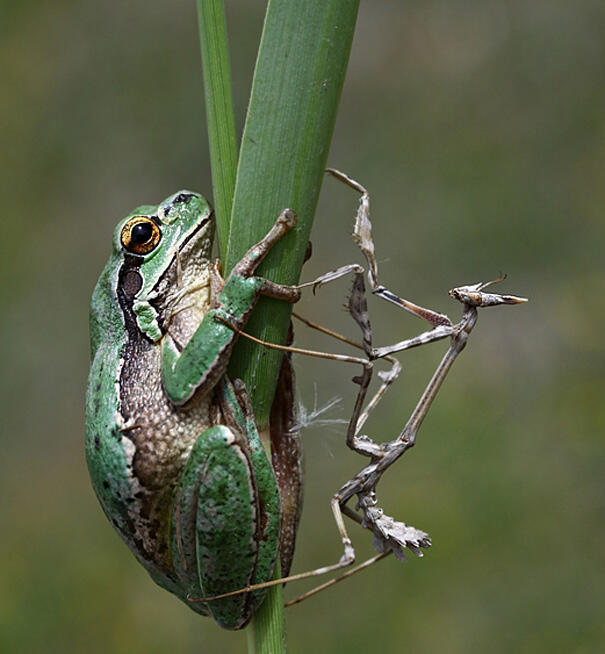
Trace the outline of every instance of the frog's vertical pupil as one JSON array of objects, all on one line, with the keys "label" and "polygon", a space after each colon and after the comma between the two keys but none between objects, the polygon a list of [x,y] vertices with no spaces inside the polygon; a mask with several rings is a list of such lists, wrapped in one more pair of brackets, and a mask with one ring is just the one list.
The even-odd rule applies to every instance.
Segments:
[{"label": "frog's vertical pupil", "polygon": [[135,244],[139,244],[139,245],[147,243],[151,239],[153,235],[153,226],[148,222],[141,222],[134,225],[131,229],[131,241]]}]

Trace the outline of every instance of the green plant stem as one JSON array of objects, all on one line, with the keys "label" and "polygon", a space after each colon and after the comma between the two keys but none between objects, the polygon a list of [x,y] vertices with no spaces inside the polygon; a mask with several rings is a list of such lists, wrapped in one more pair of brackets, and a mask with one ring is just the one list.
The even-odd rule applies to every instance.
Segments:
[{"label": "green plant stem", "polygon": [[[287,651],[284,614],[283,585],[279,585],[269,588],[265,599],[254,615],[250,628],[254,635],[254,649],[250,649],[253,645],[249,644],[249,654],[281,654]],[[281,574],[280,566],[278,560],[273,578],[279,578]]]},{"label": "green plant stem", "polygon": [[[225,276],[252,244],[264,236],[282,209],[292,207],[299,216],[298,227],[273,248],[258,273],[278,283],[295,284],[298,280],[306,249],[323,176],[352,41],[359,0],[306,0],[302,2],[287,0],[269,0],[234,185],[236,146],[224,9],[222,0],[198,0],[198,8],[214,197],[221,258]],[[282,355],[240,338],[231,359],[229,375],[244,380],[251,397],[259,429],[267,426]],[[266,600],[256,613],[253,623],[257,654],[279,654],[285,651],[285,633],[281,585],[269,590]],[[270,342],[284,342],[291,310],[283,301],[262,298],[247,326],[247,331]]]},{"label": "green plant stem", "polygon": [[[281,210],[287,207],[293,208],[299,216],[298,227],[273,248],[259,270],[259,274],[279,283],[297,284],[302,266],[320,190],[351,46],[359,0],[306,0],[302,2],[287,0],[269,0],[253,82],[251,97],[241,145],[227,251],[224,259],[225,271],[230,270],[252,244],[264,236]],[[257,423],[261,429],[267,425],[282,355],[240,338],[231,359],[229,374],[245,382],[252,399]],[[271,590],[256,614],[253,622],[257,654],[278,654],[285,651],[285,631],[281,585]],[[282,301],[262,297],[246,327],[248,332],[270,342],[284,343],[292,308]]]},{"label": "green plant stem", "polygon": [[213,195],[220,254],[222,261],[226,252],[234,189],[237,161],[237,145],[231,84],[231,79],[225,13],[223,0],[198,0],[197,3],[203,74],[213,191]]},{"label": "green plant stem", "polygon": [[[260,239],[268,230],[281,210],[289,206],[300,216],[297,228],[272,249],[258,273],[278,283],[297,284],[305,253],[323,176],[350,50],[359,0],[308,0],[301,2],[286,0],[270,0],[268,8],[255,71],[249,108],[241,144],[225,267],[228,271],[241,257],[250,245]],[[261,427],[267,423],[282,355],[240,338],[231,359],[230,374],[244,380],[251,396],[257,421]],[[270,342],[283,343],[286,335],[291,309],[285,302],[262,297],[246,328],[248,332]]]}]

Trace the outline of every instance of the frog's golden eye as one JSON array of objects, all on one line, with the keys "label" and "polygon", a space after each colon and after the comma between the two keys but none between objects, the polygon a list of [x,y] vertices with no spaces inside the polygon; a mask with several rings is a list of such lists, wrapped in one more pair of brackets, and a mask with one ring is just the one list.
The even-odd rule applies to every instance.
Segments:
[{"label": "frog's golden eye", "polygon": [[144,216],[135,216],[127,221],[121,231],[121,244],[127,251],[134,254],[143,255],[147,254],[155,249],[160,241],[161,233],[157,224],[151,218]]}]

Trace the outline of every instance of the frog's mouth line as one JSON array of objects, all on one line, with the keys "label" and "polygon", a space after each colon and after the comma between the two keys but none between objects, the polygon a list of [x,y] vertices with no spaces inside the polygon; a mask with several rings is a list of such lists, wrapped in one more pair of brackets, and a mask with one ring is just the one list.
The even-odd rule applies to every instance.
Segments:
[{"label": "frog's mouth line", "polygon": [[[191,241],[198,233],[202,229],[208,225],[208,223],[214,220],[214,211],[212,210],[208,215],[187,237],[183,242],[179,248],[178,252],[181,253],[188,245]],[[174,258],[172,263],[171,261],[171,266],[174,261]]]},{"label": "frog's mouth line", "polygon": [[[211,211],[205,219],[197,225],[183,241],[178,249],[173,256],[165,270],[164,274],[175,266],[181,265],[184,268],[186,268],[191,258],[195,257],[202,245],[201,240],[198,247],[198,243],[194,242],[200,231],[206,227],[214,220],[214,211]],[[152,293],[156,293],[163,282],[163,274],[156,281],[151,290]],[[180,265],[177,261],[177,258],[180,259]],[[210,240],[213,240],[212,234]]]}]

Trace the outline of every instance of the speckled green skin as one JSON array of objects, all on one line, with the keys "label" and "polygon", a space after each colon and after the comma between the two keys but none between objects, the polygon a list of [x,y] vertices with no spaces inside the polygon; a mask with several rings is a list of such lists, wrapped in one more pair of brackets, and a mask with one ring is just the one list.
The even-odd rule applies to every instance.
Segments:
[{"label": "speckled green skin", "polygon": [[[250,275],[257,263],[252,255],[247,275],[231,274],[217,298],[212,296],[221,283],[210,262],[214,225],[211,209],[203,197],[183,190],[156,206],[139,207],[116,226],[113,251],[93,293],[91,308],[91,365],[86,403],[86,455],[93,487],[108,518],[156,583],[178,596],[199,614],[210,615],[224,628],[239,629],[247,623],[264,596],[264,590],[210,602],[189,602],[188,598],[209,597],[271,579],[278,548],[280,513],[279,493],[273,471],[259,439],[245,390],[240,384],[234,387],[224,375],[235,335],[216,315],[242,327],[264,286],[264,280]],[[151,216],[161,230],[160,243],[149,255],[127,254],[119,241],[122,227],[131,216]]]}]

